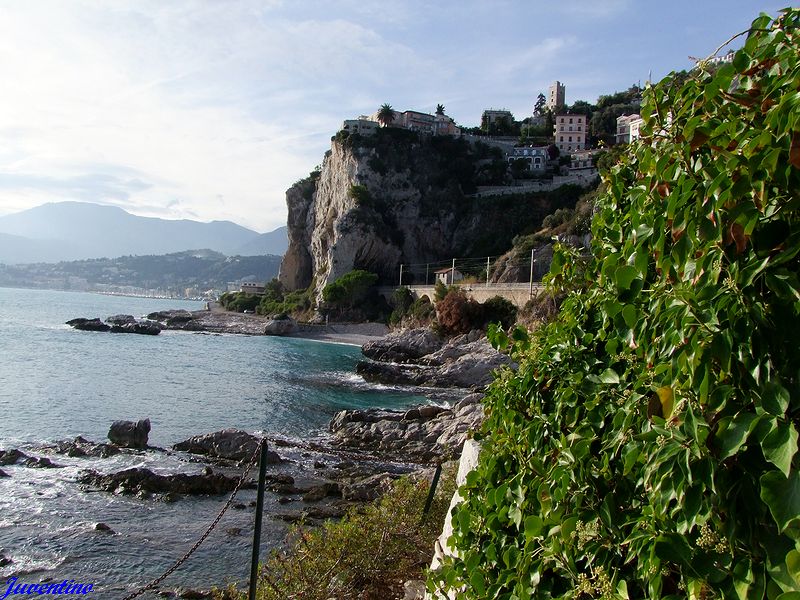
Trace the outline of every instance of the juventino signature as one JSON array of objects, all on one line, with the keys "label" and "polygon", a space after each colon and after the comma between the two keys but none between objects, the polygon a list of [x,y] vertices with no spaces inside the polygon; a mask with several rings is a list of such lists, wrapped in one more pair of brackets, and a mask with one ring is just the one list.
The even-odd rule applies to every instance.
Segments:
[{"label": "juventino signature", "polygon": [[28,584],[22,583],[17,583],[18,578],[12,576],[7,583],[7,588],[0,598],[0,600],[4,600],[10,595],[61,595],[63,594],[74,595],[78,594],[85,595],[91,592],[93,588],[93,584],[87,584],[75,583],[75,580],[65,580],[60,583],[32,583]]}]

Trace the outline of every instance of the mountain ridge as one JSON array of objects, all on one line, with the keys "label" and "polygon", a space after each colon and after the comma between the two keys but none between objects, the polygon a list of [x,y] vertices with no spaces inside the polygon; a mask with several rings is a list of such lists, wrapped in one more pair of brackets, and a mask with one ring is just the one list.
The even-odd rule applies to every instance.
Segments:
[{"label": "mountain ridge", "polygon": [[21,264],[36,262],[53,262],[134,255],[161,255],[198,248],[207,248],[228,255],[244,255],[283,254],[288,243],[284,227],[265,233],[260,233],[229,221],[213,221],[205,223],[188,219],[172,220],[134,215],[118,207],[84,202],[67,201],[46,203],[24,211],[0,217],[0,263]]}]

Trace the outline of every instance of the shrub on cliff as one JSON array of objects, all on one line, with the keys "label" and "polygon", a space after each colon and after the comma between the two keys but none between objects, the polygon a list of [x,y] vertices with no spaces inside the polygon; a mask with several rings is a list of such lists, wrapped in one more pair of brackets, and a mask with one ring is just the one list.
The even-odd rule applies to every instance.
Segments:
[{"label": "shrub on cliff", "polygon": [[501,296],[494,296],[482,303],[482,319],[484,324],[499,323],[503,329],[507,329],[514,325],[517,317],[517,307],[511,302]]},{"label": "shrub on cliff", "polygon": [[323,299],[325,303],[323,310],[337,318],[353,320],[371,320],[384,318],[388,311],[386,301],[378,295],[375,286],[378,280],[378,275],[362,270],[354,270],[340,277],[323,288]]},{"label": "shrub on cliff", "polygon": [[458,590],[458,598],[764,598],[786,600],[800,597],[800,461],[797,455],[800,420],[800,96],[800,9],[790,9],[774,20],[759,16],[733,62],[714,68],[704,62],[682,82],[668,78],[645,93],[643,137],[605,175],[607,190],[600,196],[593,224],[593,257],[584,265],[573,252],[557,250],[549,278],[570,291],[556,320],[531,334],[494,332],[493,342],[513,355],[520,368],[496,381],[487,393],[482,456],[462,491],[465,501],[455,510],[452,543],[459,555],[429,580],[430,590]]},{"label": "shrub on cliff", "polygon": [[453,335],[467,333],[472,330],[483,326],[483,313],[481,305],[473,299],[467,297],[466,293],[462,289],[451,288],[442,301],[436,303],[436,307],[438,330],[447,335]]}]

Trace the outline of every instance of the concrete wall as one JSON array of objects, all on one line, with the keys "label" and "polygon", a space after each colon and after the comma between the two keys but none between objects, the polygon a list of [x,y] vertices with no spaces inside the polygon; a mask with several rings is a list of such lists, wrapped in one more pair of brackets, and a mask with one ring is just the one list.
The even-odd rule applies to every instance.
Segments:
[{"label": "concrete wall", "polygon": [[[441,534],[434,544],[434,554],[430,567],[433,571],[438,568],[445,556],[455,556],[454,550],[446,542],[453,532],[451,513],[453,509],[462,499],[457,490],[452,498],[443,529]],[[481,448],[479,443],[471,439],[464,441],[456,481],[457,488],[466,483],[467,474],[477,466]],[[449,598],[455,598],[455,593],[450,591]],[[429,600],[433,598],[430,594],[426,594],[425,599]]]},{"label": "concrete wall", "polygon": [[[486,285],[477,283],[457,285],[470,297],[481,303],[495,296],[501,296],[512,302],[517,308],[521,308],[532,298],[530,283],[494,284]],[[415,299],[426,296],[433,302],[435,289],[434,285],[422,286],[408,286]],[[378,287],[378,292],[389,300],[393,293],[398,288],[389,286]],[[539,294],[543,286],[539,283],[535,282],[533,286],[533,295]]]}]

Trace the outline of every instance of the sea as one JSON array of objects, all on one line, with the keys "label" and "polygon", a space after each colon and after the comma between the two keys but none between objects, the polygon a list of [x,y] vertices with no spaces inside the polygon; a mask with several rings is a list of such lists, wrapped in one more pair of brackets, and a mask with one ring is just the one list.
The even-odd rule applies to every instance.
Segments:
[{"label": "sea", "polygon": [[[72,329],[64,323],[71,318],[130,314],[140,317],[156,310],[204,308],[200,302],[113,296],[79,292],[0,288],[0,449],[17,448],[32,456],[47,456],[61,468],[0,467],[11,477],[0,478],[0,553],[14,561],[0,568],[0,596],[12,576],[25,583],[73,581],[92,585],[95,598],[120,598],[163,572],[190,547],[214,519],[228,496],[186,497],[172,503],[112,494],[84,487],[75,480],[83,469],[111,472],[132,467],[147,467],[158,473],[200,473],[204,465],[169,450],[172,445],[192,436],[231,427],[293,440],[325,439],[328,421],[338,410],[369,407],[402,408],[426,401],[413,390],[389,388],[364,382],[353,370],[361,355],[359,346],[285,338],[164,331],[157,336],[87,332]],[[209,538],[189,560],[162,584],[162,589],[181,588],[204,589],[248,580],[254,510],[229,510]],[[165,449],[122,454],[108,458],[79,458],[47,453],[43,447],[80,436],[95,442],[105,442],[111,422],[145,419],[152,421],[149,444]],[[284,542],[288,525],[269,516],[282,510],[275,495],[267,493],[260,556]],[[236,501],[248,504],[255,492],[246,489]],[[95,530],[96,523],[106,523],[114,533]]]}]

